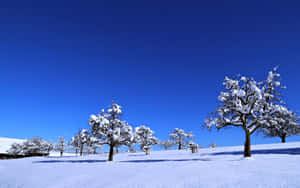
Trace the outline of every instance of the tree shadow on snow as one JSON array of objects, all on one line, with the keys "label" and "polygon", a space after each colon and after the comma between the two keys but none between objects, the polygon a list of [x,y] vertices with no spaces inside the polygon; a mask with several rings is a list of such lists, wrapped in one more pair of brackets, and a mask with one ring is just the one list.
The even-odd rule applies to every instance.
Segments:
[{"label": "tree shadow on snow", "polygon": [[76,156],[47,156],[44,158],[49,158],[58,159],[67,158],[78,157]]},{"label": "tree shadow on snow", "polygon": [[105,162],[108,160],[46,160],[42,161],[35,161],[32,163],[96,163]]},{"label": "tree shadow on snow", "polygon": [[[300,148],[286,148],[282,149],[272,149],[256,150],[252,150],[251,153],[254,154],[281,154],[296,155],[300,155]],[[234,151],[230,152],[220,152],[209,154],[207,155],[243,155],[243,151]]]},{"label": "tree shadow on snow", "polygon": [[200,159],[157,159],[141,160],[135,160],[121,161],[119,162],[126,163],[146,163],[161,162],[181,162],[196,161],[211,161],[211,159],[207,158],[204,158]]},{"label": "tree shadow on snow", "polygon": [[141,154],[129,154],[128,156],[134,157],[139,156],[147,156],[143,153]]}]

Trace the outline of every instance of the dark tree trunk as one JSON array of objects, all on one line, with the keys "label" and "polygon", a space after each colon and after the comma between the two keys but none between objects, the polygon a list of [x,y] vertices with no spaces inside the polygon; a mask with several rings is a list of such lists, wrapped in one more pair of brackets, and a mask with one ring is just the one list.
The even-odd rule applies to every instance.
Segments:
[{"label": "dark tree trunk", "polygon": [[114,147],[114,145],[110,145],[109,157],[108,161],[113,161]]},{"label": "dark tree trunk", "polygon": [[250,133],[246,131],[245,130],[246,134],[246,140],[244,146],[244,157],[251,157],[251,152],[250,145],[251,147],[250,137]]},{"label": "dark tree trunk", "polygon": [[146,155],[150,155],[150,151],[148,150],[146,150],[145,153]]},{"label": "dark tree trunk", "polygon": [[120,148],[116,147],[116,153],[119,153],[119,149]]},{"label": "dark tree trunk", "polygon": [[63,151],[61,149],[60,154],[60,156],[63,156]]},{"label": "dark tree trunk", "polygon": [[94,148],[94,154],[96,154],[96,149],[98,148]]},{"label": "dark tree trunk", "polygon": [[286,142],[286,136],[284,134],[281,138],[281,142],[284,143]]},{"label": "dark tree trunk", "polygon": [[83,143],[80,147],[80,156],[82,156],[83,152]]}]

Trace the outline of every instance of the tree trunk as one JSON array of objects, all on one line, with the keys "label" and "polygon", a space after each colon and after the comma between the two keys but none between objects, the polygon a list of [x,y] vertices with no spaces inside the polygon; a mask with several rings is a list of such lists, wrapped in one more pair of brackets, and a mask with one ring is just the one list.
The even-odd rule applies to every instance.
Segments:
[{"label": "tree trunk", "polygon": [[114,147],[114,145],[110,145],[109,157],[108,161],[113,161]]},{"label": "tree trunk", "polygon": [[284,134],[281,138],[281,142],[284,143],[286,142],[286,136]]},{"label": "tree trunk", "polygon": [[78,149],[75,149],[76,157],[78,153]]},{"label": "tree trunk", "polygon": [[98,148],[94,148],[94,154],[96,154],[96,149]]},{"label": "tree trunk", "polygon": [[180,141],[179,144],[178,150],[181,150],[181,146],[182,146]]},{"label": "tree trunk", "polygon": [[246,131],[245,130],[246,135],[246,139],[244,147],[244,157],[251,157],[251,152],[250,148],[251,144],[250,139],[250,133]]},{"label": "tree trunk", "polygon": [[63,151],[61,149],[60,154],[60,156],[63,156]]},{"label": "tree trunk", "polygon": [[149,155],[150,153],[150,148],[148,151],[148,148],[145,152],[146,155]]},{"label": "tree trunk", "polygon": [[80,156],[82,156],[83,152],[83,143],[80,147]]}]

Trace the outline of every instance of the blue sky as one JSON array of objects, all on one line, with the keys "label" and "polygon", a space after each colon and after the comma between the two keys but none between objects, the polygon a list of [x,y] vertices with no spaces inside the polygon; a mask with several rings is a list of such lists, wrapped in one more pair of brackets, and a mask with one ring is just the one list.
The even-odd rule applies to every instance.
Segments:
[{"label": "blue sky", "polygon": [[[0,77],[1,83],[0,136],[20,138],[28,138],[39,136],[51,140],[56,140],[58,136],[70,137],[81,128],[88,128],[88,119],[90,114],[99,112],[102,108],[108,106],[113,99],[124,107],[124,119],[134,126],[144,124],[148,125],[156,132],[158,137],[163,139],[176,127],[195,132],[198,144],[205,146],[214,141],[219,145],[233,145],[244,144],[244,132],[236,127],[219,131],[209,131],[201,127],[205,118],[218,104],[217,97],[222,88],[222,81],[226,75],[231,76],[238,74],[254,77],[261,81],[274,66],[279,65],[283,84],[287,86],[284,97],[290,107],[295,110],[300,111],[300,79],[299,75],[300,61],[300,16],[300,3],[277,1],[218,1],[214,2],[202,1],[151,1],[147,2],[143,1],[52,1],[47,3],[39,1],[10,1],[2,4],[0,10]],[[260,135],[253,135],[252,144],[277,142],[281,139],[264,138]],[[287,138],[287,141],[300,141],[299,136]]]}]

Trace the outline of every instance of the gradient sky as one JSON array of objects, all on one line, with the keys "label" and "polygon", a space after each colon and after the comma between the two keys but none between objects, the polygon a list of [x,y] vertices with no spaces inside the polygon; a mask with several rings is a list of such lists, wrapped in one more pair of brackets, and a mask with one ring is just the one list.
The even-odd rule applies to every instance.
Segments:
[{"label": "gradient sky", "polygon": [[[226,75],[242,74],[260,80],[265,79],[268,71],[278,64],[282,78],[282,83],[287,86],[284,97],[291,109],[300,111],[300,61],[300,4],[295,1],[173,1],[71,1],[11,1],[1,2],[0,11],[0,105],[0,137],[29,138],[38,136],[55,141],[59,135],[69,138],[81,128],[88,128],[88,119],[90,114],[99,112],[102,108],[107,107],[113,99],[124,108],[124,118],[135,127],[142,124],[150,125],[160,139],[164,139],[176,127],[191,131],[196,135],[196,141],[204,147],[214,141],[220,146],[244,144],[244,132],[238,128],[230,128],[219,131],[209,131],[201,127],[207,114],[216,109],[218,93],[222,90],[222,81]],[[265,138],[261,135],[252,135],[252,144],[279,142],[280,138]],[[286,141],[300,141],[300,136],[288,137]]]}]

